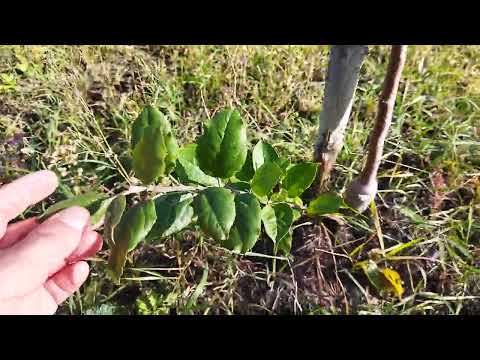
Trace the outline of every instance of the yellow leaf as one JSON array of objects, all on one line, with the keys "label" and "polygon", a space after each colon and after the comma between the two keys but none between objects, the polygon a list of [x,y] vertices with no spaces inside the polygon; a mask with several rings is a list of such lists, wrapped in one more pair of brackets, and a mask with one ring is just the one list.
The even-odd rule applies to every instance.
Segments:
[{"label": "yellow leaf", "polygon": [[381,271],[387,283],[386,285],[387,285],[400,299],[404,292],[404,290],[401,278],[399,274],[399,273],[392,269],[386,268],[382,269],[381,270]]}]

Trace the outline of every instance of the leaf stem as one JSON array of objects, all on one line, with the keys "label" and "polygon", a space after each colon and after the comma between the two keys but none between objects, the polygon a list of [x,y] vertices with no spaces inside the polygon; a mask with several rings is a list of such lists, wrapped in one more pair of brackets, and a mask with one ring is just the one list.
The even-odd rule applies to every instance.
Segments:
[{"label": "leaf stem", "polygon": [[197,192],[202,191],[205,187],[185,186],[183,185],[171,186],[155,185],[153,186],[132,186],[127,190],[121,193],[124,195],[135,194],[147,191],[160,194],[172,192]]}]

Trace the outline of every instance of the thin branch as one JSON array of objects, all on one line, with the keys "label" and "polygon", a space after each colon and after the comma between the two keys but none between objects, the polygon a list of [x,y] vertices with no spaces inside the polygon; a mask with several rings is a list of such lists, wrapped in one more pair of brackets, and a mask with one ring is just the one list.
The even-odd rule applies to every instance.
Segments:
[{"label": "thin branch", "polygon": [[132,186],[127,190],[121,193],[124,195],[135,194],[147,191],[158,194],[173,192],[198,192],[204,189],[203,187],[187,186],[181,185],[175,186],[171,186],[155,185],[150,187],[146,186]]},{"label": "thin branch", "polygon": [[407,45],[394,45],[391,50],[389,63],[382,90],[378,107],[377,117],[372,134],[366,163],[360,177],[361,181],[368,184],[372,179],[376,177],[382,156],[384,144],[392,119],[394,107],[403,68],[406,60]]},{"label": "thin branch", "polygon": [[346,189],[344,198],[347,204],[353,208],[361,212],[365,211],[375,196],[378,188],[377,175],[378,170],[381,160],[384,144],[392,119],[393,112],[401,75],[406,59],[407,45],[394,45],[391,49],[390,58],[388,67],[379,101],[377,115],[369,146],[367,158],[365,165],[359,177],[353,180]]}]

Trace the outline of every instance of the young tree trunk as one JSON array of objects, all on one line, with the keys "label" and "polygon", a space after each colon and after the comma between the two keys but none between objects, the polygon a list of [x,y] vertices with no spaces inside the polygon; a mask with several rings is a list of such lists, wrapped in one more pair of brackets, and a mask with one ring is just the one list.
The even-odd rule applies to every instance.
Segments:
[{"label": "young tree trunk", "polygon": [[332,169],[334,165],[338,154],[342,148],[344,139],[344,133],[349,118],[358,81],[360,69],[364,59],[368,52],[368,47],[364,45],[335,45],[331,47],[322,112],[320,118],[319,130],[315,147],[315,161],[319,163],[318,175],[316,180],[315,191],[318,192],[323,189]]},{"label": "young tree trunk", "polygon": [[401,75],[406,59],[407,45],[394,45],[391,49],[390,58],[378,106],[376,121],[371,136],[366,163],[362,171],[358,177],[350,183],[345,192],[344,197],[347,204],[361,212],[365,211],[377,193],[378,182],[377,181],[377,174],[381,159],[384,144],[391,122],[397,93]]}]

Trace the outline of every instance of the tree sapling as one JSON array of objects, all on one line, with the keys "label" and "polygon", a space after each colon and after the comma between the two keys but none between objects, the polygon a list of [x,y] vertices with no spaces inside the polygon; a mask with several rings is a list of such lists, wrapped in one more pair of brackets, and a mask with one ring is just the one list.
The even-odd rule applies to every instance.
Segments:
[{"label": "tree sapling", "polygon": [[346,203],[351,207],[361,212],[365,211],[376,195],[378,186],[377,178],[377,174],[381,159],[384,143],[392,120],[392,116],[401,75],[406,59],[407,45],[394,45],[391,49],[390,58],[379,102],[377,115],[369,146],[367,158],[365,165],[359,176],[350,183],[345,192],[344,197]]},{"label": "tree sapling", "polygon": [[334,165],[338,154],[343,146],[344,136],[345,129],[350,115],[361,67],[364,59],[368,52],[368,47],[364,45],[335,45],[331,47],[327,76],[325,92],[317,139],[315,146],[315,160],[319,165],[318,173],[316,181],[316,192],[319,192],[324,186]]}]

